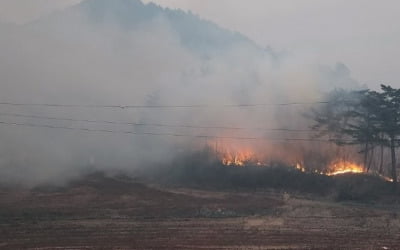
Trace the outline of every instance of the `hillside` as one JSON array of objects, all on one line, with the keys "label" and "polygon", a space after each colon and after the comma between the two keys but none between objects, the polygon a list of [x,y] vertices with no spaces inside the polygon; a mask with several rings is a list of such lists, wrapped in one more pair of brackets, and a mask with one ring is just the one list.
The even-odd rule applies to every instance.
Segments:
[{"label": "hillside", "polygon": [[77,29],[73,27],[76,23],[76,19],[78,16],[88,22],[90,26],[97,28],[102,27],[109,27],[122,29],[128,32],[133,32],[146,29],[146,26],[156,23],[161,24],[168,29],[173,34],[177,36],[181,45],[193,52],[202,56],[211,56],[216,53],[240,46],[242,46],[261,54],[268,54],[272,52],[260,48],[252,41],[243,35],[220,27],[215,23],[202,19],[193,13],[161,7],[152,3],[145,4],[138,0],[116,0],[112,1],[104,0],[86,0],[79,4],[41,19],[28,25],[47,33],[51,32],[67,34],[70,36],[79,36]]}]

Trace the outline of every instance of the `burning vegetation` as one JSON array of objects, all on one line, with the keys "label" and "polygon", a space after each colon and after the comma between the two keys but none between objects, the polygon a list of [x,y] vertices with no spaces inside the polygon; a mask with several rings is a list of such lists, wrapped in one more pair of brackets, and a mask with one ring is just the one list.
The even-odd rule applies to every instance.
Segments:
[{"label": "burning vegetation", "polygon": [[[222,150],[216,153],[218,160],[223,166],[230,167],[237,167],[241,168],[252,167],[268,168],[277,164],[272,161],[268,161],[267,157],[258,155],[255,151],[247,148],[243,150]],[[323,166],[319,169],[315,169],[309,168],[303,163],[298,162],[296,163],[287,163],[283,165],[291,166],[295,169],[301,172],[306,173],[311,173],[328,176],[337,176],[347,174],[374,174],[369,172],[363,165],[354,161],[339,159],[333,159],[327,164]],[[381,174],[375,173],[380,177],[386,181],[394,182],[393,179],[385,176]]]},{"label": "burning vegetation", "polygon": [[339,162],[335,162],[329,166],[328,167],[328,172],[324,173],[329,176],[333,176],[343,174],[352,173],[356,174],[361,173],[365,173],[364,167],[355,163],[346,161],[337,161]]},{"label": "burning vegetation", "polygon": [[[347,91],[343,90],[330,92],[326,99],[326,104],[319,107],[314,108],[312,117],[315,123],[313,127],[317,132],[317,137],[326,139],[340,147],[347,146],[357,148],[363,162],[362,167],[358,171],[362,171],[370,173],[375,173],[387,179],[392,181],[395,187],[398,180],[397,174],[398,170],[397,155],[397,150],[400,146],[400,89],[396,89],[386,85],[381,85],[381,91],[374,91],[369,89],[358,91]],[[347,171],[345,167],[343,171]]]},{"label": "burning vegetation", "polygon": [[258,158],[255,153],[250,150],[242,150],[244,151],[235,152],[229,151],[225,151],[225,153],[222,153],[221,156],[220,160],[223,165],[228,166],[240,167],[249,166],[268,166]]},{"label": "burning vegetation", "polygon": [[[245,150],[237,152],[227,151],[224,153],[220,154],[220,161],[224,166],[237,167],[255,166],[262,167],[267,167],[270,165],[260,159],[263,157],[258,157],[255,153],[249,150]],[[320,171],[316,170],[312,171],[302,164],[300,163],[292,164],[288,164],[294,166],[298,170],[302,172],[312,172],[329,176],[333,176],[337,175],[350,173],[357,174],[366,173],[365,168],[359,164],[349,161],[337,160],[325,167],[325,169]]]},{"label": "burning vegetation", "polygon": [[[328,94],[324,102],[312,107],[306,117],[311,130],[294,130],[288,129],[284,132],[291,135],[284,134],[288,139],[280,144],[278,143],[272,147],[266,138],[266,145],[259,146],[251,145],[244,146],[237,143],[232,144],[224,143],[222,147],[215,148],[218,160],[222,165],[232,167],[273,167],[277,162],[282,165],[291,166],[301,172],[332,176],[347,174],[372,174],[392,182],[396,185],[398,167],[396,154],[400,145],[400,89],[395,89],[389,86],[382,85],[380,92],[370,90],[356,91],[335,90]],[[303,138],[293,132],[310,132]]]},{"label": "burning vegetation", "polygon": [[[337,200],[368,201],[380,199],[391,192],[392,186],[389,179],[367,171],[363,166],[354,160],[334,159],[327,162],[321,161],[321,169],[314,166],[308,161],[299,161],[277,162],[273,156],[268,157],[259,147],[251,151],[251,147],[245,147],[242,152],[237,145],[233,144],[232,147],[236,146],[234,151],[231,147],[230,150],[225,149],[231,145],[225,143],[223,148],[220,143],[218,152],[214,147],[182,155],[183,158],[177,158],[170,168],[166,168],[157,179],[162,180],[166,178],[167,184],[180,185],[199,188],[203,187],[221,190],[253,190],[274,189],[287,192],[306,193],[332,197]],[[287,152],[290,158],[290,151]]]}]

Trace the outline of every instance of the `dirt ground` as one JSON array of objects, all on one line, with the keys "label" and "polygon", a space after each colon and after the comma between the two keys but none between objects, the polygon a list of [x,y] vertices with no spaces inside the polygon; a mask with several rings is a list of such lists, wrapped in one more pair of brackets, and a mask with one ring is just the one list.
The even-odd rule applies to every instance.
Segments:
[{"label": "dirt ground", "polygon": [[64,188],[8,189],[4,188],[0,190],[0,249],[7,249],[241,249],[400,249],[400,209],[394,206],[380,207],[369,205],[343,204],[271,192],[219,192],[177,188],[169,189],[143,185],[127,179],[93,176]]}]

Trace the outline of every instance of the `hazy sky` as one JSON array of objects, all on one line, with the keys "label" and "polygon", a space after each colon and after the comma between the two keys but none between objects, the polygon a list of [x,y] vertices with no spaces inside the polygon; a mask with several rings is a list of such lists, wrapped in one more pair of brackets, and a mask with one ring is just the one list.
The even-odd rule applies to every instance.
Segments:
[{"label": "hazy sky", "polygon": [[[224,27],[241,32],[257,42],[260,46],[270,46],[279,51],[304,54],[313,58],[322,64],[333,64],[338,61],[344,62],[353,71],[353,76],[361,82],[376,86],[380,83],[386,83],[400,87],[399,75],[398,71],[400,64],[398,60],[400,56],[400,1],[394,0],[268,0],[145,0],[146,3],[152,1],[164,6],[189,10]],[[0,0],[0,21],[23,23],[50,12],[78,2],[80,0]]]}]

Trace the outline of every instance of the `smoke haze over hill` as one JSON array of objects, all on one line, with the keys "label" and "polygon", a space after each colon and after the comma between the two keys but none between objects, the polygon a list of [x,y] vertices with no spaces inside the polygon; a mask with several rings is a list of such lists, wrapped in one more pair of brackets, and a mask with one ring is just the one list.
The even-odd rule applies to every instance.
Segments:
[{"label": "smoke haze over hill", "polygon": [[[153,4],[144,4],[138,0],[88,0],[25,25],[0,25],[0,52],[0,102],[10,102],[30,104],[56,104],[81,105],[81,107],[68,107],[0,105],[0,122],[8,123],[0,126],[0,171],[3,181],[31,185],[49,181],[56,182],[75,177],[85,170],[132,170],[168,162],[188,148],[195,149],[213,141],[212,137],[252,137],[273,139],[260,142],[241,141],[241,146],[271,148],[271,141],[289,137],[306,137],[253,129],[234,131],[227,129],[132,125],[124,124],[76,122],[71,119],[155,124],[210,126],[252,128],[307,128],[309,124],[301,116],[309,106],[279,107],[274,106],[248,107],[244,104],[271,104],[319,101],[325,92],[335,88],[360,88],[360,84],[352,78],[350,70],[342,63],[333,66],[319,65],[306,55],[278,53],[272,49],[263,49],[241,34],[227,30],[190,13],[179,10],[165,9]],[[70,118],[65,121],[5,115],[1,113]],[[134,108],[86,107],[92,105],[140,105],[154,108]],[[15,124],[76,128],[76,130],[68,129],[34,128]],[[104,131],[131,131],[137,135],[112,133]],[[162,108],[167,105],[192,107]],[[89,132],[81,129],[103,130]]]}]

